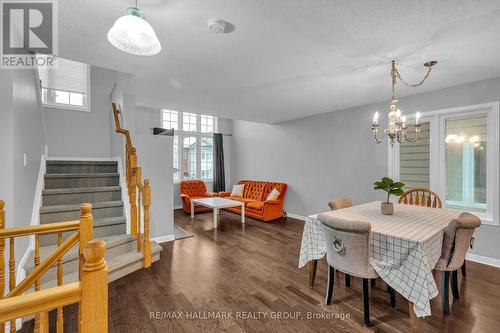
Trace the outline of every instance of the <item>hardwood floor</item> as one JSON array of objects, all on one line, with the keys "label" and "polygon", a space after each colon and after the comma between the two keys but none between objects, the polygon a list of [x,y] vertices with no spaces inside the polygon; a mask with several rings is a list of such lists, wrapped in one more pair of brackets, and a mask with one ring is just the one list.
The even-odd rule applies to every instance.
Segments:
[{"label": "hardwood floor", "polygon": [[[370,310],[372,328],[363,327],[361,279],[351,278],[351,288],[344,288],[344,278],[341,273],[336,272],[332,306],[325,306],[326,266],[324,259],[319,261],[315,285],[315,289],[309,289],[307,267],[297,269],[303,226],[303,222],[290,218],[269,223],[265,223],[248,218],[246,224],[242,226],[238,215],[227,212],[221,212],[218,229],[213,231],[211,213],[197,214],[195,223],[181,211],[175,211],[176,224],[195,236],[164,244],[160,261],[147,270],[140,270],[109,284],[109,327],[112,332],[374,332],[411,332],[407,302],[400,296],[396,296],[396,309],[390,308],[390,298],[385,284],[379,279],[375,288],[370,288]],[[459,279],[460,299],[452,303],[450,317],[442,314],[439,296],[432,301],[432,317],[419,319],[418,332],[500,332],[500,270],[468,261],[467,266],[467,279]],[[74,308],[67,309],[66,319],[71,320],[67,324],[76,330],[76,316]],[[234,317],[210,319],[205,317],[218,314]],[[241,319],[242,313],[248,316],[253,314],[255,318]],[[307,319],[308,313],[321,319]],[[174,313],[181,317],[168,319]],[[350,319],[341,319],[334,316],[347,316]],[[291,316],[291,319],[283,319],[278,316]],[[333,316],[329,320],[323,316]]]}]

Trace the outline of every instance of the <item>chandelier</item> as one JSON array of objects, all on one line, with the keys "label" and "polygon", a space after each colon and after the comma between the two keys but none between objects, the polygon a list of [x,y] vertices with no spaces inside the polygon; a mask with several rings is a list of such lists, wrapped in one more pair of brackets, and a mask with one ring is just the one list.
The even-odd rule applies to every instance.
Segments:
[{"label": "chandelier", "polygon": [[157,54],[161,51],[161,45],[155,32],[152,26],[146,21],[144,12],[137,7],[137,0],[136,0],[135,7],[128,7],[125,15],[117,19],[111,28],[108,32],[107,37],[109,42],[118,49],[124,52],[135,55],[144,56],[151,56]]},{"label": "chandelier", "polygon": [[[429,61],[424,64],[428,69],[426,74],[420,82],[414,84],[410,84],[404,81],[397,68],[393,59],[391,67],[392,89],[392,96],[390,103],[388,117],[388,128],[383,131],[389,139],[391,146],[393,146],[396,141],[400,143],[407,142],[416,142],[419,136],[421,123],[419,121],[421,114],[417,111],[415,115],[415,124],[408,124],[406,117],[397,106],[398,101],[396,98],[395,90],[397,79],[407,86],[413,87],[417,87],[423,84],[430,74],[432,68],[438,61]],[[379,114],[377,110],[374,115],[371,127],[372,129],[374,141],[378,144],[384,141],[378,137],[379,127],[380,127],[379,120]],[[415,127],[415,135],[412,139],[408,137],[407,132],[409,126]]]}]

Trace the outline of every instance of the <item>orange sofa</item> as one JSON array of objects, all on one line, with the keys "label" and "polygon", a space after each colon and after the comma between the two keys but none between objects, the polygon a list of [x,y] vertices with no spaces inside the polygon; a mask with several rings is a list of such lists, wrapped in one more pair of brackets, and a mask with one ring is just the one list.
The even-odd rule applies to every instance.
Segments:
[{"label": "orange sofa", "polygon": [[[245,216],[247,216],[261,220],[266,222],[283,217],[283,209],[287,184],[281,183],[246,180],[241,180],[238,184],[245,184],[243,195],[243,197],[231,197],[229,192],[219,192],[219,196],[245,203]],[[274,187],[281,193],[276,200],[265,200]],[[241,207],[227,208],[226,210],[241,214]]]},{"label": "orange sofa", "polygon": [[[208,197],[217,197],[218,195],[217,193],[209,192],[207,190],[204,181],[200,180],[180,180],[180,196],[182,200],[184,213],[191,213],[191,199],[203,198]],[[198,205],[195,204],[194,208],[195,212],[200,212],[211,211],[210,208]]]}]

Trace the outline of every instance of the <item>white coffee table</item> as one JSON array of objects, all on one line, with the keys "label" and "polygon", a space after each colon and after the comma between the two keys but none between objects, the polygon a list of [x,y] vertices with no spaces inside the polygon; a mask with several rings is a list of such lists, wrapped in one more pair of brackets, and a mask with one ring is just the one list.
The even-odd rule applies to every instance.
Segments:
[{"label": "white coffee table", "polygon": [[191,199],[191,219],[194,220],[194,204],[198,204],[203,206],[208,207],[213,209],[213,225],[214,229],[217,228],[217,222],[219,211],[219,209],[241,206],[241,223],[245,223],[245,206],[243,202],[228,199],[219,197],[211,197],[207,198]]}]

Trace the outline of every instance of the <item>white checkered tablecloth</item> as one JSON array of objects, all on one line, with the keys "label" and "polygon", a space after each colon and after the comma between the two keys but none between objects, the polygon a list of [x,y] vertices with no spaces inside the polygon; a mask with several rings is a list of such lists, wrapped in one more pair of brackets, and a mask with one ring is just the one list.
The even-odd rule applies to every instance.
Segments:
[{"label": "white checkered tablecloth", "polygon": [[[431,315],[430,300],[439,294],[432,272],[441,254],[443,231],[450,221],[458,217],[461,212],[445,209],[439,209],[399,204],[395,204],[395,214],[391,216],[381,215],[380,210],[380,202],[369,203],[329,212],[327,213],[339,218],[350,220],[365,221],[370,223],[372,227],[370,262],[381,278],[404,297],[414,304],[415,313],[419,317]],[[303,267],[309,261],[322,258],[326,253],[326,246],[321,222],[317,219],[317,215],[311,215],[305,220],[299,262],[299,267]]]}]

